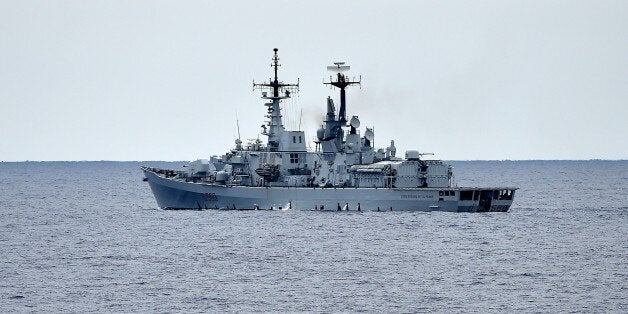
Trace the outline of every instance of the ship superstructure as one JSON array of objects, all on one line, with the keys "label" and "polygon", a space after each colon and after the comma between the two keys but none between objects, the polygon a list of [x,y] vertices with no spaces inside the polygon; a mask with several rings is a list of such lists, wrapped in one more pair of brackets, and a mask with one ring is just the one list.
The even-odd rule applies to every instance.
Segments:
[{"label": "ship superstructure", "polygon": [[274,76],[266,82],[252,84],[254,88],[260,90],[266,111],[266,119],[260,133],[268,138],[265,143],[259,139],[243,142],[238,138],[233,149],[222,155],[191,162],[184,171],[142,167],[160,208],[173,209],[240,209],[361,210],[483,211],[507,211],[511,206],[516,188],[506,187],[476,188],[454,186],[451,166],[439,160],[428,160],[417,150],[406,151],[404,158],[399,157],[393,140],[387,148],[374,148],[374,128],[367,128],[361,133],[361,123],[357,115],[347,117],[346,91],[351,86],[360,84],[361,80],[350,79],[345,73],[351,68],[342,61],[326,68],[334,73],[325,84],[338,88],[340,94],[338,111],[332,97],[327,98],[325,119],[316,133],[315,149],[307,150],[307,140],[303,131],[285,129],[282,117],[282,102],[299,90],[299,83],[285,83],[278,78],[279,59],[278,51],[275,47],[272,62]]}]

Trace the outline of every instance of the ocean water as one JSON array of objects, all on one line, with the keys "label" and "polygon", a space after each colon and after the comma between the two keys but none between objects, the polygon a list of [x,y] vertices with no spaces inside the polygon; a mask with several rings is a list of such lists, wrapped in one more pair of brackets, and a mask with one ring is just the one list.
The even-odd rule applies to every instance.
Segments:
[{"label": "ocean water", "polygon": [[511,312],[628,312],[628,161],[452,161],[459,186],[504,185],[520,187],[509,213],[452,213],[248,211],[160,211],[139,169],[140,165],[180,167],[181,163],[145,162],[80,162],[0,163],[0,312],[270,312]]}]

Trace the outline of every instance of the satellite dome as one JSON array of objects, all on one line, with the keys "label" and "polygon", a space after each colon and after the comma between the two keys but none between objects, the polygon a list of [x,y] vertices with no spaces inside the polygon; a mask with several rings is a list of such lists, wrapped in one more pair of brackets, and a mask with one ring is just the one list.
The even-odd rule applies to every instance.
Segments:
[{"label": "satellite dome", "polygon": [[321,127],[317,131],[317,137],[319,141],[322,141],[324,139],[325,129]]},{"label": "satellite dome", "polygon": [[360,127],[360,121],[357,116],[353,116],[350,121],[350,125],[355,128],[356,128],[356,129]]},{"label": "satellite dome", "polygon": [[367,129],[364,135],[365,138],[370,141],[373,141],[374,137],[374,133],[372,129],[367,128]]}]

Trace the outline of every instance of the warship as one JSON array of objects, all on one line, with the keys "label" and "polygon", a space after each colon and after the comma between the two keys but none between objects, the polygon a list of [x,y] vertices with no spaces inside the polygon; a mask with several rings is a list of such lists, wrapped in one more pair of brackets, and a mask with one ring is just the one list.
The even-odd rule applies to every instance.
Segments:
[{"label": "warship", "polygon": [[142,167],[145,177],[160,208],[169,209],[275,210],[364,211],[404,211],[505,212],[510,208],[517,187],[458,187],[453,181],[452,167],[440,160],[430,160],[417,150],[407,150],[403,158],[399,157],[393,140],[387,148],[374,148],[374,128],[360,129],[361,123],[357,115],[347,116],[346,90],[351,86],[360,85],[362,79],[349,78],[346,72],[351,68],[342,61],[326,68],[334,73],[326,83],[339,91],[339,108],[331,97],[327,97],[325,118],[316,133],[314,149],[308,147],[305,132],[286,128],[282,119],[282,102],[299,90],[299,83],[285,83],[278,78],[279,59],[278,51],[275,47],[271,65],[275,75],[267,81],[253,84],[254,90],[259,90],[265,106],[267,119],[261,127],[261,134],[268,138],[265,142],[258,138],[244,142],[238,137],[233,148],[222,155],[193,161],[180,170]]}]

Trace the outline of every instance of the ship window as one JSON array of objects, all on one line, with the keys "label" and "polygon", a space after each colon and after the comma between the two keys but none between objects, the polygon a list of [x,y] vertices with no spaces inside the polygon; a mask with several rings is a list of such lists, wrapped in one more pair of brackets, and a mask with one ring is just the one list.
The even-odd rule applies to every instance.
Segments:
[{"label": "ship window", "polygon": [[479,193],[480,195],[479,191],[473,191],[473,200],[478,200],[479,198]]},{"label": "ship window", "polygon": [[299,136],[299,143],[302,143],[302,138],[303,137]]},{"label": "ship window", "polygon": [[451,196],[455,196],[455,194],[456,196],[455,191],[451,191]]},{"label": "ship window", "polygon": [[460,191],[460,200],[472,200],[473,196],[473,191]]},{"label": "ship window", "polygon": [[293,136],[293,143],[296,143],[296,136]]},{"label": "ship window", "polygon": [[513,195],[511,190],[502,190],[500,194],[499,200],[512,200],[512,195]]},{"label": "ship window", "polygon": [[299,155],[295,153],[291,153],[290,156],[290,163],[295,164],[299,163]]}]

